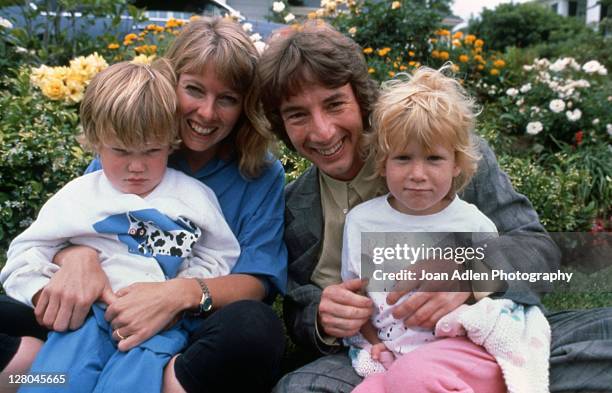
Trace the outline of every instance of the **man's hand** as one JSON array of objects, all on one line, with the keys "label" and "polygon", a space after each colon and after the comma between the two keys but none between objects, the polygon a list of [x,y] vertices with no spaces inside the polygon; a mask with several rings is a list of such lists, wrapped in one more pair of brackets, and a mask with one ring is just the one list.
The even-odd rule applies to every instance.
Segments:
[{"label": "man's hand", "polygon": [[[469,289],[468,282],[457,280],[422,280],[416,279],[402,284],[387,296],[387,303],[391,305],[396,304],[406,293],[413,292],[411,296],[397,305],[392,314],[394,318],[404,320],[405,326],[416,326],[433,329],[440,318],[454,310],[467,301],[472,292],[464,292]],[[416,271],[416,277],[421,277],[421,271],[432,273],[447,273],[449,278],[460,266],[451,261],[445,260],[430,260],[426,261],[420,261],[413,266],[412,270]]]},{"label": "man's hand", "polygon": [[34,313],[39,324],[53,330],[61,332],[68,329],[73,330],[79,328],[83,323],[93,303],[100,297],[104,290],[110,288],[109,282],[99,263],[97,251],[86,246],[71,246],[58,253],[54,259],[54,263],[60,265],[60,269],[56,272],[45,287],[33,297],[33,301],[35,305]]},{"label": "man's hand", "polygon": [[351,336],[357,333],[365,322],[368,321],[372,313],[372,301],[365,296],[358,294],[366,282],[360,279],[354,279],[340,284],[330,285],[323,290],[318,310],[318,323],[328,335],[340,338]]}]

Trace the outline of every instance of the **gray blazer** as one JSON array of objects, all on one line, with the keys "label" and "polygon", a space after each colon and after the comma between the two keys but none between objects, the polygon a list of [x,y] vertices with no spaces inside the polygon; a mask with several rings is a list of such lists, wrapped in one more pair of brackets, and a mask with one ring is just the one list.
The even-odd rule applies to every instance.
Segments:
[{"label": "gray blazer", "polygon": [[[506,174],[500,170],[493,152],[486,142],[480,138],[479,147],[482,157],[476,174],[460,196],[464,200],[475,205],[494,222],[500,234],[499,238],[487,241],[488,253],[487,263],[490,268],[526,272],[549,272],[559,268],[560,252],[540,223],[537,215],[528,199],[514,190]],[[323,220],[317,167],[311,166],[306,172],[286,187],[285,234],[285,240],[288,251],[288,289],[284,304],[284,316],[288,331],[295,343],[318,354],[327,354],[337,351],[339,347],[329,347],[318,340],[315,330],[315,325],[322,289],[309,280],[317,263],[323,229]],[[530,305],[540,305],[539,296],[527,282],[513,281],[508,283],[506,292],[494,295],[512,299],[517,302]]]}]

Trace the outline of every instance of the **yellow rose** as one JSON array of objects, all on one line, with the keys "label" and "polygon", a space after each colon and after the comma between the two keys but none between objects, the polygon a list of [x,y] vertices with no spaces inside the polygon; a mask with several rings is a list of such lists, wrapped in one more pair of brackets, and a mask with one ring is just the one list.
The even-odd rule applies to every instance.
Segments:
[{"label": "yellow rose", "polygon": [[155,58],[157,56],[155,55],[148,56],[144,54],[140,54],[132,59],[131,62],[137,64],[143,64],[150,65]]},{"label": "yellow rose", "polygon": [[73,103],[77,103],[81,101],[83,97],[84,89],[84,85],[76,80],[68,80],[66,84],[67,90],[67,95],[66,100]]},{"label": "yellow rose", "polygon": [[64,99],[69,92],[66,86],[62,80],[57,78],[47,78],[40,82],[42,82],[40,87],[43,94],[47,97],[53,100],[60,100]]},{"label": "yellow rose", "polygon": [[51,67],[49,67],[45,65],[41,65],[40,67],[36,68],[32,68],[30,78],[31,83],[39,87],[40,89],[40,84],[42,80],[48,78],[51,72]]}]

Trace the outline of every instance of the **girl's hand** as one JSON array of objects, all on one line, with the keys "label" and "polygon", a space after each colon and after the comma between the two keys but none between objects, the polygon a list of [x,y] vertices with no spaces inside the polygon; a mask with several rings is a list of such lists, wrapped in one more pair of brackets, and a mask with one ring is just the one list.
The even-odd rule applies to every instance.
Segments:
[{"label": "girl's hand", "polygon": [[376,344],[372,345],[370,352],[371,356],[374,360],[379,360],[382,352],[389,352],[392,354],[387,348],[384,343],[381,342]]},{"label": "girl's hand", "polygon": [[[178,320],[179,313],[192,306],[185,300],[193,298],[199,300],[201,294],[192,294],[191,291],[194,286],[184,285],[184,280],[195,281],[188,279],[174,279],[165,282],[153,283],[136,283],[120,290],[116,293],[117,297],[108,307],[105,314],[105,319],[110,323],[114,330],[113,337],[119,341],[118,346],[119,351],[127,351],[145,341]],[[200,289],[196,282],[195,287],[196,291]]]},{"label": "girl's hand", "polygon": [[104,291],[110,291],[110,285],[106,275],[100,266],[97,250],[84,246],[71,246],[59,252],[55,257],[53,262],[60,266],[59,270],[55,273],[46,286],[34,296],[33,301],[35,305],[34,313],[39,324],[53,330],[61,332],[68,329],[75,330],[81,326],[89,312],[93,303],[101,296]]},{"label": "girl's hand", "polygon": [[382,342],[372,345],[370,352],[372,359],[379,361],[386,369],[390,369],[389,368],[395,359],[395,356]]}]

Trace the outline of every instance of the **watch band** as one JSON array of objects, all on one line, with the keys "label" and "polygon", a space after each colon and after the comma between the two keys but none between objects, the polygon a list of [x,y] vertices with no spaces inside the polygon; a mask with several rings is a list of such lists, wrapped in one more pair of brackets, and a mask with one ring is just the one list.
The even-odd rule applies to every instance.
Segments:
[{"label": "watch band", "polygon": [[204,280],[200,278],[195,278],[199,285],[202,291],[202,295],[197,311],[193,314],[200,315],[204,314],[208,312],[212,309],[213,303],[212,297],[208,287]]}]

